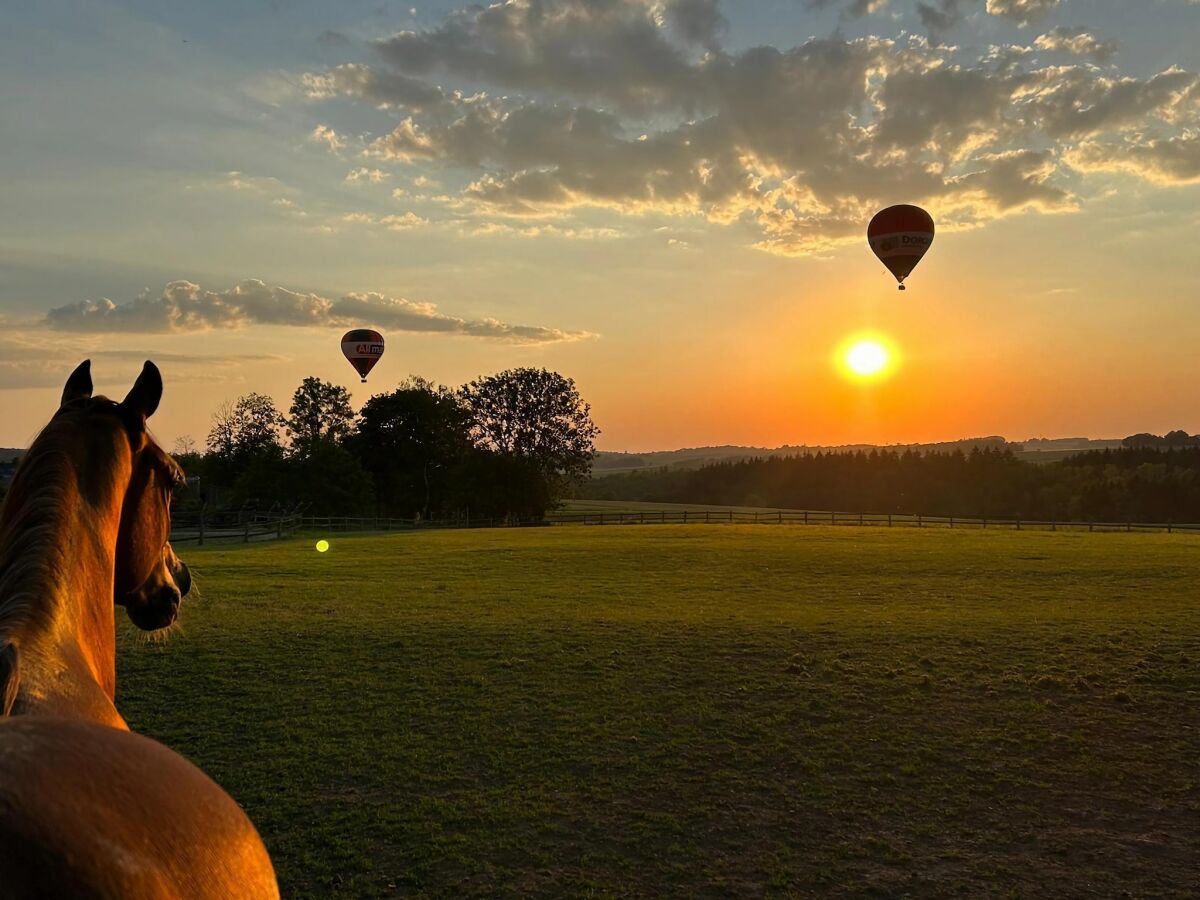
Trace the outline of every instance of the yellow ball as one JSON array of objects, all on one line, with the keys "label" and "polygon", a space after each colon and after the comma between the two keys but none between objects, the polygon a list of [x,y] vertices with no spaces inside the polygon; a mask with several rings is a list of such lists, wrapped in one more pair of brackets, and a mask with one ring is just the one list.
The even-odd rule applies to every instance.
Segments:
[{"label": "yellow ball", "polygon": [[315,546],[318,552],[323,553],[329,550],[330,546],[329,541],[322,539],[317,542]]}]

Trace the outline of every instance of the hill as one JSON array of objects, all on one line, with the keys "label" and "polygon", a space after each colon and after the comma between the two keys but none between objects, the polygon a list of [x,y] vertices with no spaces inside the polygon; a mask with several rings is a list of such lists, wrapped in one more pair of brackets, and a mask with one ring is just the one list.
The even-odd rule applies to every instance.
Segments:
[{"label": "hill", "polygon": [[662,451],[630,452],[599,451],[593,463],[593,477],[656,468],[691,469],[714,463],[760,458],[807,456],[819,453],[852,453],[877,449],[885,449],[900,452],[911,450],[918,452],[952,452],[958,449],[967,452],[975,448],[1010,446],[1002,436],[988,436],[937,443],[881,445],[865,444],[831,445],[786,445],[775,448],[765,448],[733,445],[711,446]]}]

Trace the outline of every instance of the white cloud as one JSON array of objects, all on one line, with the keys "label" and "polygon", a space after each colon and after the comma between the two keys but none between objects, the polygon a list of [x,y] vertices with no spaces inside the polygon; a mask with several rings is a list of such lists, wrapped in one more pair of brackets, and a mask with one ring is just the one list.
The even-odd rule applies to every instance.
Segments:
[{"label": "white cloud", "polygon": [[1148,140],[1135,138],[1122,143],[1084,142],[1067,156],[1067,163],[1082,172],[1120,172],[1133,175],[1155,183],[1164,185],[1200,183],[1200,131],[1189,131],[1175,137]]},{"label": "white cloud", "polygon": [[352,184],[365,183],[376,184],[380,184],[385,180],[391,177],[389,173],[377,168],[358,167],[350,171],[345,177],[345,182]]},{"label": "white cloud", "polygon": [[310,135],[310,139],[326,145],[330,152],[336,153],[343,149],[346,145],[344,139],[339,136],[332,128],[324,125],[317,125]]},{"label": "white cloud", "polygon": [[1023,25],[1041,18],[1057,7],[1062,0],[987,0],[986,9],[990,15],[1005,17]]},{"label": "white cloud", "polygon": [[[862,224],[878,206],[902,196],[962,223],[978,223],[1019,210],[1063,211],[1077,208],[1082,198],[1061,162],[1087,143],[1118,144],[1146,131],[1167,142],[1200,125],[1200,77],[1176,67],[1142,78],[1098,69],[1086,63],[1044,65],[1025,47],[991,48],[975,61],[918,37],[897,40],[829,37],[785,49],[763,46],[732,53],[719,47],[721,23],[712,4],[667,4],[653,0],[511,0],[454,12],[433,28],[404,31],[373,43],[383,70],[354,64],[311,78],[324,98],[354,97],[396,110],[397,125],[364,143],[367,157],[475,173],[447,204],[469,214],[544,218],[598,206],[627,214],[701,215],[714,222],[750,221],[762,234],[757,246],[777,252],[802,253],[861,236]],[[1040,49],[1107,59],[1113,47],[1082,30],[1055,28],[1038,38]],[[988,13],[1029,22],[1055,6],[1046,0],[991,0]],[[935,0],[922,6],[946,28],[969,7],[971,0]],[[431,78],[462,89],[433,87]]]},{"label": "white cloud", "polygon": [[421,303],[377,293],[349,293],[335,299],[312,293],[295,292],[251,278],[223,291],[206,290],[189,281],[170,282],[159,295],[144,294],[122,305],[107,299],[74,303],[50,310],[43,323],[56,331],[102,333],[190,333],[261,325],[307,327],[370,325],[398,331],[456,334],[518,343],[543,343],[580,340],[592,336],[587,333],[536,326],[511,325],[494,319],[465,319],[440,313],[433,304]]},{"label": "white cloud", "polygon": [[1100,41],[1084,28],[1069,28],[1060,26],[1053,29],[1035,39],[1035,46],[1040,49],[1055,52],[1062,52],[1082,56],[1089,56],[1100,62],[1106,61],[1115,55],[1117,48],[1116,41]]}]

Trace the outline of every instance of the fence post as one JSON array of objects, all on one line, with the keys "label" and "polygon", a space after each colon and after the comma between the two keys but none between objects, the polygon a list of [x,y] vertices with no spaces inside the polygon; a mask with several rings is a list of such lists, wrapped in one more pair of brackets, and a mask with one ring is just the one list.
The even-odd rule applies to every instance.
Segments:
[{"label": "fence post", "polygon": [[284,517],[280,516],[277,521],[277,538],[281,539],[283,535],[283,518]]},{"label": "fence post", "polygon": [[710,511],[706,509],[705,514],[705,522],[706,524],[710,522]]},{"label": "fence post", "polygon": [[204,527],[205,507],[203,504],[200,511],[199,524],[199,545],[204,546]]},{"label": "fence post", "polygon": [[1129,522],[1127,522],[1127,532],[1131,532],[1131,523]]},{"label": "fence post", "polygon": [[683,524],[687,524],[688,522],[688,510],[684,510],[683,513]]},{"label": "fence post", "polygon": [[[729,523],[733,523],[734,519],[734,515],[733,510],[729,510]],[[756,522],[757,520],[757,512],[756,515]]]},{"label": "fence post", "polygon": [[917,524],[918,528],[923,527],[922,516],[921,514],[917,514],[916,518],[917,520]]},{"label": "fence post", "polygon": [[836,512],[831,510],[830,517],[830,525],[836,525]]},{"label": "fence post", "polygon": [[1173,523],[1169,518],[1167,525],[1167,530],[1168,534],[1173,534]]},{"label": "fence post", "polygon": [[859,518],[859,523],[858,521],[859,526],[863,526],[864,524],[864,513],[860,511]]},{"label": "fence post", "polygon": [[954,517],[952,516],[950,517],[949,518],[949,526],[952,530],[954,526]]},{"label": "fence post", "polygon": [[1052,519],[1052,531],[1057,531],[1057,523],[1055,518],[1053,521]]},{"label": "fence post", "polygon": [[244,543],[248,543],[250,534],[250,521],[248,517],[244,520]]},{"label": "fence post", "polygon": [[783,514],[782,510],[778,510],[778,524],[782,524],[783,522]]},{"label": "fence post", "polygon": [[803,522],[805,525],[809,524],[809,515],[807,510],[805,510],[803,516]]},{"label": "fence post", "polygon": [[1020,518],[1019,517],[1016,521],[1016,528],[1018,531],[1022,530],[1022,526]]},{"label": "fence post", "polygon": [[1094,519],[1093,521],[1089,521],[1089,533],[1093,532],[1094,530]]},{"label": "fence post", "polygon": [[665,525],[666,522],[666,509],[661,509],[660,512],[660,522]]},{"label": "fence post", "polygon": [[892,527],[893,523],[893,518],[891,513],[889,512],[887,517],[888,527]]},{"label": "fence post", "polygon": [[987,529],[987,520],[985,517],[982,521],[982,525],[983,529]]}]

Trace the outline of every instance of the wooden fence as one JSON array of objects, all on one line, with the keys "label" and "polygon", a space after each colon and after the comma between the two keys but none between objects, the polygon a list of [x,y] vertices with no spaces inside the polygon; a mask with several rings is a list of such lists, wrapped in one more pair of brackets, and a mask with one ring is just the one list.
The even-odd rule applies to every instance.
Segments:
[{"label": "wooden fence", "polygon": [[379,532],[442,529],[515,527],[696,524],[793,525],[989,529],[1107,532],[1155,532],[1200,534],[1200,524],[1123,522],[1125,523],[975,518],[804,510],[774,511],[704,510],[659,510],[620,512],[553,512],[540,519],[470,519],[434,520],[374,517],[319,517],[293,513],[270,515],[237,513],[176,516],[170,537],[173,543],[224,541],[247,542],[283,538],[301,530],[331,533],[357,531]]},{"label": "wooden fence", "polygon": [[198,514],[177,514],[173,516],[170,539],[173,544],[182,544],[192,542],[203,545],[207,542],[221,541],[228,542],[248,542],[283,538],[293,534],[303,526],[301,516],[297,514],[202,513]]},{"label": "wooden fence", "polygon": [[920,514],[892,514],[804,510],[773,511],[703,510],[649,510],[631,512],[554,513],[547,516],[547,524],[742,524],[765,525],[773,524],[878,527],[956,528],[1004,528],[1016,530],[1159,532],[1190,532],[1200,534],[1200,524],[1152,523],[1124,522],[1126,523],[924,516]]}]

